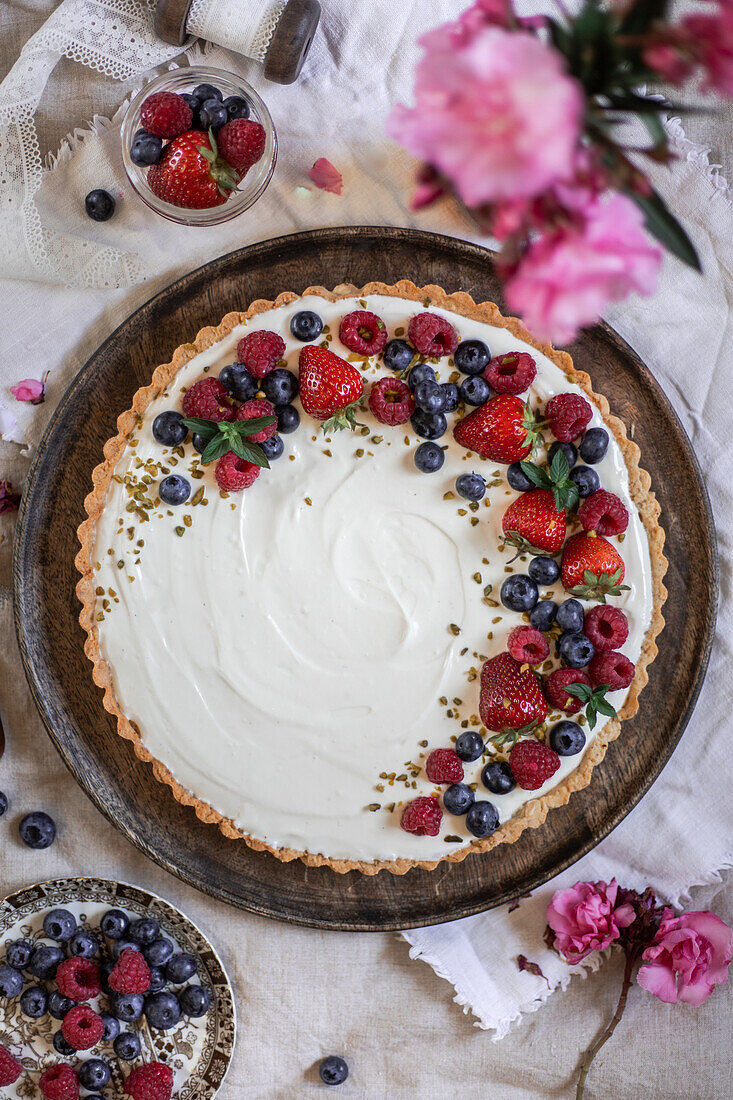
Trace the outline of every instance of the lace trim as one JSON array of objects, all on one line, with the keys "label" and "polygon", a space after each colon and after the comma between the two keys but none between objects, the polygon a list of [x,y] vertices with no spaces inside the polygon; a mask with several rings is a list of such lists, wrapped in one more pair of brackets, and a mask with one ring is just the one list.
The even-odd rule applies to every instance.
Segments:
[{"label": "lace trim", "polygon": [[286,0],[209,0],[193,0],[187,20],[187,29],[189,33],[263,63],[273,35],[286,5]]}]

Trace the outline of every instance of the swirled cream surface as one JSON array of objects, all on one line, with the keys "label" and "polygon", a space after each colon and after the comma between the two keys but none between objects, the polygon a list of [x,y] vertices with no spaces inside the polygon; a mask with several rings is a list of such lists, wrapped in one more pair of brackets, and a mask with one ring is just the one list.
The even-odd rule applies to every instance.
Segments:
[{"label": "swirled cream surface", "polygon": [[[499,590],[509,571],[524,572],[527,564],[499,550],[502,514],[516,495],[507,485],[504,468],[469,455],[446,432],[446,461],[440,472],[424,475],[414,467],[415,436],[409,424],[392,428],[377,423],[366,408],[361,417],[370,431],[323,434],[320,424],[303,414],[299,430],[284,437],[285,453],[244,493],[222,497],[214,480],[214,463],[202,468],[189,441],[182,457],[154,441],[151,426],[158,412],[181,408],[181,389],[235,360],[236,341],[247,331],[266,327],[284,336],[288,366],[296,372],[300,343],[290,336],[289,319],[298,309],[315,309],[331,329],[333,351],[349,357],[337,337],[340,318],[360,305],[355,298],[332,303],[313,296],[259,315],[184,366],[166,394],[152,402],[117,466],[96,536],[99,641],[122,709],[137,724],[147,747],[189,791],[248,833],[272,845],[352,860],[437,859],[472,841],[463,818],[445,814],[437,838],[410,835],[398,827],[402,808],[410,798],[435,791],[423,772],[424,757],[465,730],[479,728],[479,676],[482,660],[505,649],[508,633],[523,620],[499,604]],[[615,602],[628,616],[631,631],[623,652],[636,661],[652,614],[651,572],[646,534],[630,497],[625,462],[614,439],[597,469],[603,486],[622,497],[632,516],[621,549],[629,590]],[[480,338],[496,353],[530,350],[539,368],[530,396],[535,407],[555,393],[574,390],[556,364],[501,329],[436,309],[455,323],[461,339]],[[579,765],[582,754],[562,759],[560,770],[540,791],[492,795],[479,782],[484,760],[465,765],[465,782],[477,784],[476,797],[494,802],[503,824],[526,800],[543,795]],[[145,498],[154,501],[161,468],[192,478],[192,497],[183,507],[137,506]],[[391,338],[421,306],[413,302],[374,294],[366,306],[384,318]],[[457,475],[475,468],[490,482],[485,500],[474,510],[454,492]],[[379,362],[364,363],[365,381],[388,373]],[[560,586],[540,590],[560,601],[566,597]],[[626,692],[608,697],[619,709]],[[438,373],[447,381],[448,362]]]}]

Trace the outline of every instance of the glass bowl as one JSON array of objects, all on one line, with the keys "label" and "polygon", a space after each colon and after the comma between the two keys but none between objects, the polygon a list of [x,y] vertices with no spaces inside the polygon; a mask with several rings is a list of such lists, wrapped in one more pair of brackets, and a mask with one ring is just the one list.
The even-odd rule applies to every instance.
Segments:
[{"label": "glass bowl", "polygon": [[[135,192],[153,211],[170,220],[187,226],[210,226],[229,221],[251,207],[264,192],[273,174],[277,156],[277,136],[270,113],[260,97],[249,84],[234,74],[210,67],[197,66],[178,69],[162,74],[144,86],[131,102],[121,128],[122,155],[126,173]],[[259,161],[249,169],[236,190],[220,205],[205,209],[190,209],[176,206],[157,197],[147,183],[147,169],[134,164],[129,153],[135,132],[141,128],[140,115],[142,104],[152,92],[169,91],[179,93],[190,92],[200,83],[211,83],[220,89],[224,98],[233,95],[242,96],[250,104],[250,117],[264,126],[266,136],[264,152]]]}]

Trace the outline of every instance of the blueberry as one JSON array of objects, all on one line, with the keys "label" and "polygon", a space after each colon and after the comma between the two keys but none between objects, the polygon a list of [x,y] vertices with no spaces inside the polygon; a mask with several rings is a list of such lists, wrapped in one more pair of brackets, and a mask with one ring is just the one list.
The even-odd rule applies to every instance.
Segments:
[{"label": "blueberry", "polygon": [[166,965],[166,975],[169,981],[175,984],[181,984],[186,981],[196,973],[198,968],[198,961],[196,957],[188,953],[182,953],[173,956]]},{"label": "blueberry", "polygon": [[467,500],[476,502],[481,500],[485,496],[486,486],[484,478],[478,473],[473,472],[459,475],[456,481],[456,489],[460,496]]},{"label": "blueberry", "polygon": [[150,944],[160,937],[160,926],[157,920],[150,918],[140,918],[131,922],[128,932],[129,939],[135,943],[144,946]]},{"label": "blueberry", "polygon": [[577,466],[569,473],[570,480],[574,482],[578,489],[580,498],[585,498],[591,495],[599,489],[600,485],[600,478],[596,471],[588,466]]},{"label": "blueberry", "polygon": [[104,1025],[104,1029],[102,1041],[107,1042],[111,1042],[120,1034],[120,1025],[118,1020],[113,1016],[107,1013],[102,1013],[100,1016]]},{"label": "blueberry", "polygon": [[414,357],[415,353],[414,349],[403,339],[393,339],[388,342],[384,348],[383,357],[384,364],[387,368],[397,372],[401,372],[407,370],[410,366]]},{"label": "blueberry", "polygon": [[458,387],[453,383],[441,383],[441,388],[445,397],[445,403],[443,411],[446,413],[455,411],[458,405],[460,397]]},{"label": "blueberry", "polygon": [[114,213],[115,209],[115,201],[112,195],[104,189],[94,189],[86,195],[85,202],[85,210],[88,216],[93,220],[99,222],[103,222],[110,219]]},{"label": "blueberry", "polygon": [[7,811],[9,803],[7,797],[4,792],[0,791],[0,817],[4,816]]},{"label": "blueberry", "polygon": [[469,809],[466,818],[466,827],[475,837],[482,838],[488,836],[498,828],[499,822],[499,814],[494,805],[488,801],[476,801]]},{"label": "blueberry", "polygon": [[219,374],[219,380],[226,390],[236,399],[243,402],[249,400],[254,397],[259,387],[259,382],[252,375],[246,366],[240,363],[234,363],[223,367]]},{"label": "blueberry", "polygon": [[17,997],[21,992],[23,988],[23,978],[21,972],[6,964],[0,965],[0,996],[8,999]]},{"label": "blueberry", "polygon": [[83,1088],[87,1090],[97,1090],[104,1089],[110,1080],[111,1076],[111,1072],[109,1067],[106,1062],[98,1058],[90,1058],[81,1063],[77,1071],[79,1080]]},{"label": "blueberry", "polygon": [[166,987],[167,981],[163,967],[150,966],[150,984],[146,993],[157,993]]},{"label": "blueberry", "polygon": [[582,604],[577,599],[571,598],[564,601],[558,608],[556,612],[556,619],[558,624],[563,632],[577,632],[582,631],[584,623],[584,614]]},{"label": "blueberry", "polygon": [[540,600],[535,606],[530,613],[530,623],[534,628],[543,631],[549,631],[555,619],[558,605],[554,601],[548,600]]},{"label": "blueberry", "polygon": [[202,101],[196,96],[190,93],[179,93],[182,99],[188,104],[192,111],[192,120],[190,128],[195,130],[200,129],[200,121],[198,115],[198,110]]},{"label": "blueberry", "polygon": [[284,368],[276,368],[263,379],[262,386],[266,398],[274,405],[283,405],[291,403],[298,393],[299,387],[298,380],[295,374]]},{"label": "blueberry", "polygon": [[408,378],[408,385],[413,392],[420,383],[428,381],[433,382],[437,382],[437,378],[436,373],[433,367],[426,363],[419,363],[411,369]]},{"label": "blueberry", "polygon": [[436,382],[427,380],[416,385],[413,390],[414,398],[417,409],[429,414],[438,414],[444,412],[445,400],[445,395],[440,385]]},{"label": "blueberry", "polygon": [[489,761],[483,769],[481,775],[483,785],[494,794],[506,794],[517,785],[508,763],[504,761]]},{"label": "blueberry", "polygon": [[143,948],[142,954],[149,966],[162,966],[170,959],[174,952],[174,947],[171,941],[161,937],[158,937]]},{"label": "blueberry", "polygon": [[554,559],[548,556],[534,556],[528,566],[528,575],[539,585],[552,585],[557,581],[560,575],[560,567]]},{"label": "blueberry", "polygon": [[198,984],[193,984],[185,987],[180,996],[180,1004],[183,1015],[193,1018],[199,1018],[205,1015],[209,1008],[211,1003],[211,992]]},{"label": "blueberry", "polygon": [[95,958],[99,952],[99,942],[96,936],[87,930],[80,929],[70,938],[68,946],[70,956],[75,956],[89,958]]},{"label": "blueberry", "polygon": [[50,980],[54,978],[58,967],[64,959],[64,952],[58,947],[43,944],[35,948],[30,961],[29,970],[34,976],[41,980]]},{"label": "blueberry", "polygon": [[189,498],[191,491],[191,486],[189,480],[178,474],[170,474],[161,480],[158,487],[158,495],[163,503],[173,506],[177,506],[182,504]]},{"label": "blueberry", "polygon": [[483,405],[488,399],[490,395],[490,390],[489,383],[480,375],[476,375],[465,378],[461,383],[459,389],[460,398],[464,403],[475,406]]},{"label": "blueberry", "polygon": [[426,442],[419,445],[414,452],[414,459],[415,465],[420,472],[429,473],[435,472],[443,466],[445,460],[445,456],[441,447],[434,443],[430,442]]},{"label": "blueberry", "polygon": [[140,950],[140,946],[128,939],[114,941],[111,947],[111,953],[113,960],[117,961],[125,949]]},{"label": "blueberry", "polygon": [[587,464],[595,464],[601,461],[605,455],[609,444],[609,437],[608,433],[605,429],[596,427],[588,429],[582,439],[579,448],[581,457]]},{"label": "blueberry", "polygon": [[130,922],[126,913],[119,909],[110,909],[102,917],[100,923],[100,928],[103,934],[109,938],[115,940],[122,939],[125,935],[128,929]]},{"label": "blueberry", "polygon": [[41,811],[35,811],[24,816],[19,825],[19,833],[21,841],[31,849],[46,849],[54,842],[56,834],[56,825],[52,818],[47,814]]},{"label": "blueberry", "polygon": [[323,332],[323,320],[318,314],[310,310],[301,310],[293,315],[290,322],[290,330],[292,335],[297,339],[303,342],[307,342],[314,341]]},{"label": "blueberry", "polygon": [[502,584],[500,592],[500,600],[508,609],[519,612],[530,611],[537,604],[539,597],[536,582],[526,575],[518,574],[506,578]]},{"label": "blueberry", "polygon": [[45,916],[43,922],[43,928],[46,935],[51,939],[58,942],[66,942],[71,939],[77,928],[77,922],[72,913],[67,910],[60,908],[49,911]]},{"label": "blueberry", "polygon": [[467,375],[478,376],[484,371],[491,358],[491,352],[485,343],[479,340],[468,340],[459,343],[454,354],[454,362],[458,370]]},{"label": "blueberry", "polygon": [[581,727],[575,722],[564,720],[556,724],[550,732],[549,742],[552,749],[560,756],[573,756],[582,750],[587,739]]},{"label": "blueberry", "polygon": [[250,107],[246,99],[240,96],[233,95],[223,99],[223,105],[227,110],[228,119],[246,119],[250,117]]},{"label": "blueberry", "polygon": [[203,453],[207,445],[208,441],[205,437],[197,433],[192,433],[192,443],[195,449],[199,454]]},{"label": "blueberry", "polygon": [[523,471],[519,462],[514,462],[507,467],[507,480],[510,487],[516,491],[521,492],[527,492],[535,488],[534,484]]},{"label": "blueberry", "polygon": [[160,163],[163,153],[163,142],[160,137],[143,132],[135,137],[131,145],[130,156],[133,163],[140,167],[145,167]]},{"label": "blueberry", "polygon": [[284,443],[282,439],[278,434],[275,434],[268,439],[259,444],[268,460],[273,461],[280,457],[283,453],[284,449]]},{"label": "blueberry", "polygon": [[211,129],[216,131],[226,124],[228,117],[227,109],[219,99],[211,97],[203,101],[198,111],[198,116],[201,128],[205,130]]},{"label": "blueberry", "polygon": [[468,762],[472,762],[478,759],[482,754],[484,750],[484,742],[479,733],[475,731],[468,730],[459,735],[455,743],[455,751],[461,760]]},{"label": "blueberry", "polygon": [[127,1032],[123,1032],[114,1039],[113,1046],[114,1052],[121,1060],[129,1062],[133,1061],[141,1054],[141,1045],[139,1037],[135,1033]]},{"label": "blueberry", "polygon": [[6,962],[15,969],[22,970],[28,967],[35,946],[32,942],[20,940],[8,944],[6,950]]},{"label": "blueberry", "polygon": [[442,413],[431,414],[419,409],[416,409],[411,419],[413,429],[417,435],[430,440],[434,440],[443,436],[447,429],[447,421],[445,415]]},{"label": "blueberry", "polygon": [[136,1021],[142,1015],[144,1006],[144,1000],[142,994],[122,994],[118,993],[113,995],[111,1002],[112,1013],[117,1019],[127,1023]]},{"label": "blueberry", "polygon": [[568,468],[572,469],[577,461],[578,454],[577,449],[572,443],[560,442],[554,442],[550,447],[548,453],[548,457],[550,464],[557,453],[562,452],[565,456],[568,463]]},{"label": "blueberry", "polygon": [[152,430],[155,440],[164,446],[172,447],[182,444],[187,438],[188,430],[184,424],[182,414],[172,410],[161,412],[154,420]]},{"label": "blueberry", "polygon": [[149,1025],[157,1030],[166,1031],[176,1026],[181,1019],[181,1008],[178,998],[170,992],[159,992],[145,998],[145,1016]]},{"label": "blueberry", "polygon": [[57,990],[53,990],[49,995],[48,1002],[48,1011],[51,1016],[58,1020],[62,1020],[73,1006],[73,1002],[67,997]]},{"label": "blueberry", "polygon": [[571,668],[582,668],[588,665],[595,653],[595,648],[589,638],[579,632],[573,632],[562,634],[558,644],[558,654],[565,665]]},{"label": "blueberry", "polygon": [[111,972],[114,967],[114,962],[108,960],[102,962],[99,964],[101,985],[103,991],[107,993],[111,992],[108,982]]},{"label": "blueberry", "polygon": [[321,1061],[319,1068],[319,1074],[324,1084],[331,1086],[341,1085],[348,1077],[349,1073],[348,1065],[343,1058],[336,1056],[329,1056]]},{"label": "blueberry", "polygon": [[64,1057],[71,1057],[76,1055],[76,1051],[68,1042],[63,1035],[62,1031],[58,1030],[54,1034],[52,1042],[55,1050]]},{"label": "blueberry", "polygon": [[291,405],[288,404],[284,405],[276,406],[274,411],[277,417],[277,429],[280,434],[289,434],[296,430],[300,423],[300,417],[298,409]]},{"label": "blueberry", "polygon": [[223,100],[223,95],[220,89],[209,83],[202,83],[194,87],[192,94],[200,104],[209,99]]},{"label": "blueberry", "polygon": [[467,813],[475,800],[475,794],[467,784],[463,783],[457,783],[448,787],[443,794],[443,803],[446,810],[453,815],[459,816]]}]

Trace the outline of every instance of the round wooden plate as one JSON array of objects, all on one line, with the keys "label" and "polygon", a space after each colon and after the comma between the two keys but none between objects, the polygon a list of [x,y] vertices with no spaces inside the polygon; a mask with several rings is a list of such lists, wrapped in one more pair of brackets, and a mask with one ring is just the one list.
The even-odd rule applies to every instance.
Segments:
[{"label": "round wooden plate", "polygon": [[411,280],[469,292],[476,300],[502,300],[487,250],[451,238],[404,229],[352,226],[312,231],[256,244],[216,260],[182,278],[139,309],[99,349],[71,385],[54,416],[37,451],[21,506],[14,561],[16,627],[26,674],[38,709],[63,759],[96,805],[136,846],[168,870],[203,891],[245,909],[307,925],[338,930],[388,930],[447,921],[496,906],[539,885],[579,858],[611,831],[647,791],[670,756],[687,723],[703,679],[713,635],[718,587],[714,528],[707,495],[688,438],[655,380],[631,349],[606,325],[586,332],[570,351],[642,447],[642,458],[661,503],[668,559],[666,625],[637,716],[626,724],[587,788],[551,813],[542,828],[525,831],[516,843],[428,872],[416,868],[400,877],[384,872],[372,877],[306,868],[299,860],[286,864],[226,838],[175,801],[117,733],[114,721],[104,710],[84,652],[75,589],[76,528],[84,517],[83,502],[105,441],[114,434],[116,417],[176,346],[254,298],[274,298],[282,290],[302,291],[307,285]]}]

